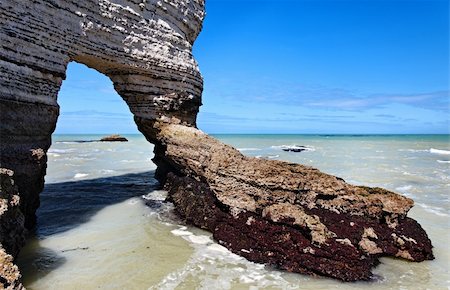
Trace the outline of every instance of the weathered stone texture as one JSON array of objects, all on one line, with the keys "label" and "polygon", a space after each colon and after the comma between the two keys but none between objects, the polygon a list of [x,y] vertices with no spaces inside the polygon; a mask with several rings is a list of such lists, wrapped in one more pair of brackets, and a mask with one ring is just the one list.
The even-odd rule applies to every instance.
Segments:
[{"label": "weathered stone texture", "polygon": [[190,222],[211,231],[219,242],[236,253],[256,262],[268,263],[285,270],[302,273],[325,275],[346,281],[367,280],[371,278],[371,268],[378,263],[378,256],[395,256],[414,261],[433,259],[432,246],[425,232],[416,221],[405,216],[413,204],[412,200],[384,189],[354,186],[337,177],[323,173],[316,169],[304,165],[247,157],[235,149],[220,142],[197,129],[175,124],[160,124],[160,132],[157,138],[164,144],[163,163],[169,164],[175,174],[170,174],[165,186],[178,211]]},{"label": "weathered stone texture", "polygon": [[14,258],[19,252],[20,248],[24,245],[25,237],[24,218],[19,208],[20,199],[17,187],[14,183],[13,176],[13,172],[4,168],[0,168],[0,289],[20,289],[22,286],[20,282],[21,275],[18,268],[14,263]]}]

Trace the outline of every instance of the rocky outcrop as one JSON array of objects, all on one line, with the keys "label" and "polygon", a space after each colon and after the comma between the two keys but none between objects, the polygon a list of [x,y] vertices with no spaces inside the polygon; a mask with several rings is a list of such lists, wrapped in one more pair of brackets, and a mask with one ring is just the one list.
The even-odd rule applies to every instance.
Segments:
[{"label": "rocky outcrop", "polygon": [[[382,189],[352,186],[342,180],[306,166],[245,157],[236,150],[196,130],[196,116],[201,103],[202,79],[191,51],[193,43],[201,29],[204,12],[204,0],[127,0],[69,1],[37,0],[33,1],[1,0],[0,5],[0,146],[0,166],[14,171],[14,178],[20,193],[20,209],[25,217],[25,227],[32,228],[35,223],[35,212],[39,204],[39,194],[43,189],[48,150],[59,113],[57,94],[64,79],[67,65],[70,61],[80,62],[110,77],[116,90],[129,106],[139,129],[155,147],[156,176],[166,187],[180,214],[189,221],[212,232],[217,240],[233,251],[254,261],[272,264],[287,271],[325,275],[348,281],[370,278],[370,269],[381,255],[392,255],[415,261],[432,258],[431,244],[421,226],[405,216],[413,203],[410,199]],[[2,235],[6,236],[4,248],[10,256],[1,255],[5,273],[17,273],[10,259],[18,250],[8,242],[21,235],[21,215],[8,215],[8,226]]]},{"label": "rocky outcrop", "polygon": [[293,272],[324,275],[347,281],[368,280],[372,277],[371,268],[377,264],[379,256],[394,256],[413,261],[421,261],[433,258],[431,242],[419,224],[406,216],[413,203],[411,199],[383,189],[350,185],[340,178],[323,173],[316,169],[304,165],[246,157],[233,148],[222,143],[196,129],[178,125],[161,125],[158,137],[164,145],[164,161],[172,166],[165,186],[179,213],[189,222],[212,232],[217,241],[234,252],[252,261],[270,264],[278,268]]},{"label": "rocky outcrop", "polygon": [[100,139],[101,142],[126,142],[129,140],[124,137],[116,134],[108,136],[106,136]]},{"label": "rocky outcrop", "polygon": [[25,239],[24,218],[19,208],[20,200],[17,188],[14,183],[13,176],[13,172],[4,168],[0,168],[0,287],[7,289],[19,289],[22,287],[20,281],[21,276],[18,268],[14,263],[14,257],[18,254],[20,249],[24,244]]}]

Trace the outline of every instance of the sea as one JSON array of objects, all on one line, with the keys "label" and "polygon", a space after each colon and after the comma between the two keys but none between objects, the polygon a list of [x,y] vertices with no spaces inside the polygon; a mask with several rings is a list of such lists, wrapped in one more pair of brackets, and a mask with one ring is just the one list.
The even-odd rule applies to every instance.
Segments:
[{"label": "sea", "polygon": [[[165,201],[166,194],[154,179],[153,146],[141,135],[124,135],[130,142],[81,142],[101,139],[101,135],[54,135],[52,145],[48,153],[48,165],[45,188],[41,195],[41,205],[37,213],[38,224],[35,232],[31,234],[18,259],[24,278],[24,285],[29,289],[236,289],[450,289],[450,135],[214,135],[220,140],[233,146],[248,156],[299,163],[315,167],[324,172],[338,176],[353,184],[383,187],[411,198],[416,202],[408,215],[417,220],[427,232],[434,246],[435,260],[418,263],[392,258],[381,258],[381,263],[373,270],[374,278],[368,282],[345,283],[332,279],[284,272],[249,261],[232,253],[212,239],[211,234],[187,224],[178,217],[172,204]],[[299,153],[283,151],[284,146],[303,146],[307,149]]]}]

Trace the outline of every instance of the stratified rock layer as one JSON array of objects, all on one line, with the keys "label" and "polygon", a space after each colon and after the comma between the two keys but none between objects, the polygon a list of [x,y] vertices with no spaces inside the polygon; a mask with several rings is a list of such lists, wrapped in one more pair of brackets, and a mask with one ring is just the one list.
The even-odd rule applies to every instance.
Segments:
[{"label": "stratified rock layer", "polygon": [[0,6],[0,167],[6,168],[5,179],[11,180],[13,170],[18,192],[2,198],[1,215],[0,282],[9,287],[21,288],[16,282],[20,275],[12,260],[23,243],[23,213],[26,227],[33,227],[46,172],[47,153],[59,113],[57,94],[64,79],[67,65],[70,61],[80,62],[110,77],[116,90],[129,106],[139,129],[155,147],[156,176],[166,187],[179,213],[192,223],[213,232],[215,238],[229,249],[254,261],[271,264],[288,271],[325,275],[348,281],[369,279],[371,267],[376,264],[378,255],[391,255],[414,261],[432,259],[431,244],[422,228],[405,215],[413,204],[412,200],[382,189],[349,185],[339,178],[325,174],[313,168],[301,165],[245,157],[236,150],[195,129],[197,112],[201,103],[202,79],[192,53],[192,46],[201,29],[204,12],[204,0],[124,0],[70,1],[36,0],[32,1],[2,0]]},{"label": "stratified rock layer", "polygon": [[[159,119],[172,119],[189,126],[195,126],[197,112],[201,103],[202,79],[192,53],[192,45],[201,29],[204,15],[204,0],[130,0],[66,1],[44,0],[25,1],[21,0],[0,0],[0,167],[14,171],[14,179],[20,193],[20,208],[25,218],[25,227],[32,228],[36,222],[35,212],[39,205],[39,193],[43,190],[48,150],[59,113],[57,94],[64,79],[68,62],[75,61],[84,64],[108,76],[112,81],[116,90],[126,103],[133,114],[138,127],[149,140],[154,140],[155,132],[148,125]],[[8,257],[15,257],[17,249],[11,246],[17,238],[15,229],[9,228],[1,236]],[[8,259],[1,256],[1,265],[5,271],[15,272]],[[11,226],[15,221],[13,215],[4,216]],[[21,244],[17,242],[16,247],[20,248]]]},{"label": "stratified rock layer", "polygon": [[1,167],[13,169],[22,199],[21,208],[25,216],[28,229],[35,224],[35,212],[39,204],[39,193],[43,188],[47,157],[46,153],[51,143],[51,135],[54,130],[59,112],[57,94],[64,79],[67,66],[70,61],[80,62],[108,76],[114,82],[114,87],[128,105],[136,120],[138,126],[149,139],[155,138],[153,132],[147,132],[144,124],[159,118],[176,117],[181,123],[194,126],[202,92],[202,79],[192,53],[192,45],[201,29],[204,15],[204,0],[172,0],[168,1],[142,0],[117,1],[111,0],[87,1],[65,1],[43,0],[30,1],[14,0],[1,0],[0,5],[0,141]]}]

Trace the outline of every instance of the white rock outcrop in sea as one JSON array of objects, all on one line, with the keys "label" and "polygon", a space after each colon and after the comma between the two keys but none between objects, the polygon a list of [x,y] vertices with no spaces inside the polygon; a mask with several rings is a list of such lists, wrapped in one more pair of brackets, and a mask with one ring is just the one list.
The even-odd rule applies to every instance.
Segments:
[{"label": "white rock outcrop in sea", "polygon": [[14,180],[19,192],[14,205],[16,216],[0,214],[1,222],[10,225],[0,238],[8,256],[2,256],[5,273],[18,273],[10,258],[16,256],[18,250],[6,247],[23,233],[22,212],[28,229],[35,225],[35,212],[39,205],[39,193],[43,190],[48,151],[59,113],[57,98],[69,61],[80,62],[106,75],[113,81],[115,89],[128,105],[139,129],[155,147],[156,178],[164,184],[179,214],[189,222],[212,232],[215,239],[230,250],[252,261],[269,264],[284,270],[314,275],[324,275],[347,281],[371,279],[371,267],[376,265],[380,256],[395,256],[414,261],[433,259],[431,242],[419,224],[407,216],[413,200],[383,189],[349,185],[343,180],[310,167],[278,161],[251,158],[196,129],[196,117],[201,104],[202,78],[192,54],[192,46],[201,29],[205,13],[203,0],[104,0],[76,1],[36,0],[32,1],[0,0],[0,7],[0,166],[9,172],[1,178]]}]

